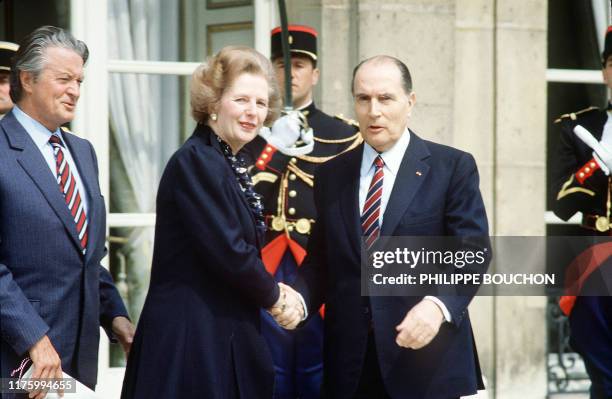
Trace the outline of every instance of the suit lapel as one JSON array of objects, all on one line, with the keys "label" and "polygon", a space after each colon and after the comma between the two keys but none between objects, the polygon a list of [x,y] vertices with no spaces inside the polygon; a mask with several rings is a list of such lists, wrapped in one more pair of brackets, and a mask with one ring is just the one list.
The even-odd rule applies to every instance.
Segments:
[{"label": "suit lapel", "polygon": [[29,135],[17,120],[12,113],[9,113],[0,123],[7,137],[10,146],[13,150],[22,152],[16,155],[17,161],[29,176],[45,198],[53,210],[64,225],[69,235],[75,244],[80,248],[80,244],[78,238],[74,221],[65,202],[64,198],[55,179],[42,155]]},{"label": "suit lapel", "polygon": [[428,158],[430,154],[424,141],[417,136],[411,131],[410,143],[404,155],[384,214],[383,223],[381,231],[382,236],[392,235],[396,228],[402,216],[406,211],[413,200],[422,183],[427,177],[430,167],[423,159]]},{"label": "suit lapel", "polygon": [[81,140],[77,140],[73,135],[64,131],[62,135],[67,145],[71,155],[75,163],[86,193],[80,192],[81,196],[86,195],[88,207],[86,215],[88,222],[87,232],[88,238],[86,258],[90,257],[93,253],[93,247],[98,240],[97,233],[99,230],[95,228],[100,222],[100,216],[101,208],[97,199],[100,195],[97,176],[93,163],[93,159],[91,155],[91,151],[87,142]]},{"label": "suit lapel", "polygon": [[359,198],[360,168],[361,162],[363,155],[363,143],[355,149],[349,152],[344,160],[346,164],[344,169],[344,174],[340,177],[339,181],[345,183],[341,190],[341,209],[349,240],[352,243],[357,254],[361,254],[360,242],[361,244],[361,228],[360,221]]}]

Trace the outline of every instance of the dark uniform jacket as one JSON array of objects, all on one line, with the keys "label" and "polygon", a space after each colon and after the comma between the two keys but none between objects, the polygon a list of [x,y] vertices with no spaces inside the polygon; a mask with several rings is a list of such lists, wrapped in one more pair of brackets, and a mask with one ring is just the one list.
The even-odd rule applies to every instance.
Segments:
[{"label": "dark uniform jacket", "polygon": [[266,242],[270,242],[280,234],[289,233],[292,239],[298,242],[302,248],[306,248],[306,243],[316,216],[312,191],[315,170],[322,163],[340,153],[359,144],[361,139],[355,122],[332,117],[322,112],[313,103],[302,111],[306,115],[309,126],[313,128],[315,139],[313,151],[305,156],[289,157],[278,151],[272,153],[263,138],[258,137],[244,147],[243,153],[248,163],[256,166],[251,170],[256,191],[263,196],[266,219],[268,227]]},{"label": "dark uniform jacket", "polygon": [[[587,129],[599,142],[602,137],[604,126],[608,118],[607,111],[593,107],[563,116],[556,121],[560,126],[561,134],[553,165],[553,192],[556,196],[553,207],[554,213],[565,221],[578,212],[583,212],[584,235],[610,235],[609,222],[610,218],[608,201],[611,180],[593,162],[593,150],[574,134],[573,129],[577,124]],[[591,378],[595,378],[606,393],[606,397],[612,397],[612,298],[609,294],[604,296],[578,296],[569,316],[571,333],[570,340],[573,349],[580,353],[584,359]],[[609,260],[592,272],[585,285],[596,284],[600,281],[609,281],[610,265]]]},{"label": "dark uniform jacket", "polygon": [[[560,128],[561,134],[552,171],[553,179],[553,192],[555,196],[553,212],[563,220],[567,220],[577,212],[582,212],[589,215],[606,216],[606,207],[608,178],[598,167],[594,174],[592,166],[593,150],[572,132],[576,125],[580,125],[586,129],[599,141],[602,136],[603,128],[607,120],[607,112],[593,107],[570,114],[564,115],[556,121]],[[576,174],[583,173],[585,179],[581,184]]]}]

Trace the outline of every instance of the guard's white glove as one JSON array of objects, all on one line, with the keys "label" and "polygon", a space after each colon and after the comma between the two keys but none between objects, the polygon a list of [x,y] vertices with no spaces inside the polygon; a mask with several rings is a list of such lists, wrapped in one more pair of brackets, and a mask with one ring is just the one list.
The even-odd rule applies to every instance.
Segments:
[{"label": "guard's white glove", "polygon": [[[265,128],[260,129],[259,135],[263,137],[268,143],[272,145],[278,150],[284,154],[290,156],[295,156],[308,154],[312,151],[314,144],[312,129],[307,126],[306,117],[300,111],[294,110],[288,112],[274,123],[271,129]],[[300,139],[305,144],[298,147],[295,146]]]},{"label": "guard's white glove", "polygon": [[593,149],[593,157],[605,175],[609,176],[612,169],[612,146],[609,142],[597,141],[589,131],[580,125],[576,125],[573,130],[576,135],[588,146]]},{"label": "guard's white glove", "polygon": [[612,168],[612,153],[604,149],[605,152],[600,151],[600,153],[594,151],[593,156],[595,160],[598,164],[602,171],[608,177]]}]

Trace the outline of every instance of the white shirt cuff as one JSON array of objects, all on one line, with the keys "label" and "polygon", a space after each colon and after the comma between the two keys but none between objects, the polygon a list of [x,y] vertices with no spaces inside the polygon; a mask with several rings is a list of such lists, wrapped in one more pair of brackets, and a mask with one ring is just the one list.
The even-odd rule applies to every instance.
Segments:
[{"label": "white shirt cuff", "polygon": [[423,298],[433,302],[439,307],[443,314],[444,318],[446,322],[451,322],[452,320],[450,313],[447,308],[446,306],[441,300],[434,296],[426,296]]},{"label": "white shirt cuff", "polygon": [[304,312],[304,314],[301,320],[302,321],[304,321],[308,316],[308,311],[304,300],[302,295],[297,291],[295,291],[297,294],[302,305]]}]

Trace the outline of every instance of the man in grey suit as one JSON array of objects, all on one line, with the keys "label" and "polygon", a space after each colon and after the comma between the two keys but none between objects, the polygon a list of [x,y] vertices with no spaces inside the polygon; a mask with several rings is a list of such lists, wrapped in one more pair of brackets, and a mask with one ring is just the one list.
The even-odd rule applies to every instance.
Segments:
[{"label": "man in grey suit", "polygon": [[[60,378],[63,370],[92,389],[96,385],[99,326],[104,327],[111,340],[117,339],[127,353],[132,341],[134,327],[127,317],[127,312],[108,271],[99,264],[105,254],[105,204],[99,188],[97,159],[93,148],[88,141],[77,137],[60,127],[73,119],[88,56],[87,45],[60,28],[45,26],[36,30],[25,38],[14,58],[11,74],[11,97],[16,107],[0,121],[0,362],[1,376],[6,379],[24,360],[31,359],[34,369],[33,378]],[[36,392],[36,398],[44,398],[44,392]]]}]

